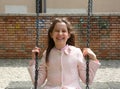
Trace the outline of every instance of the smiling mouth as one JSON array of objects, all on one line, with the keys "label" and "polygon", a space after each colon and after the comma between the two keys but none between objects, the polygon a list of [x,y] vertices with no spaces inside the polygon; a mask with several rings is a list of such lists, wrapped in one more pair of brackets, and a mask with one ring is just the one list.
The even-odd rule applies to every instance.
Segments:
[{"label": "smiling mouth", "polygon": [[58,40],[64,40],[64,38],[55,38]]}]

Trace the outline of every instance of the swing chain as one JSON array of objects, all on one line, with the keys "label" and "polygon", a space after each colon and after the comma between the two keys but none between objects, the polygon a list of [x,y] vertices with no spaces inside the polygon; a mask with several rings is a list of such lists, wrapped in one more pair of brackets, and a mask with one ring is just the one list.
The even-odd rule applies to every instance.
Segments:
[{"label": "swing chain", "polygon": [[[36,47],[38,47],[39,35],[39,0],[36,0]],[[35,76],[34,89],[37,89],[37,85],[38,75],[38,53],[36,51],[35,56],[36,56],[35,63],[36,63],[35,66]]]},{"label": "swing chain", "polygon": [[[91,26],[90,25],[90,21],[92,13],[92,7],[93,1],[92,0],[88,0],[88,13],[87,26],[87,45],[86,43],[88,49],[90,46],[90,30]],[[89,56],[87,54],[86,60],[87,58],[86,65],[86,89],[89,89]]]}]

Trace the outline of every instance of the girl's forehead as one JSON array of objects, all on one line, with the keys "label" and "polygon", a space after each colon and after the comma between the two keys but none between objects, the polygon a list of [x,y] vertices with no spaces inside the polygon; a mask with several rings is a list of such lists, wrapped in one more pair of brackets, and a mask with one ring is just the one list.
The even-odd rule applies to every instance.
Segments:
[{"label": "girl's forehead", "polygon": [[68,27],[67,26],[64,22],[59,22],[57,23],[56,23],[55,27],[62,27],[60,26],[64,27]]}]

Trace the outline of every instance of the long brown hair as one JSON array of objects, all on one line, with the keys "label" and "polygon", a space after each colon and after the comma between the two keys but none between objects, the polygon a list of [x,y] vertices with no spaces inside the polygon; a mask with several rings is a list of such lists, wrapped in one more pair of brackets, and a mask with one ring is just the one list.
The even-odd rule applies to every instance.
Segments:
[{"label": "long brown hair", "polygon": [[49,54],[51,50],[55,45],[55,44],[52,38],[51,39],[51,35],[50,35],[53,31],[56,24],[56,23],[60,22],[58,23],[63,22],[66,24],[68,31],[69,35],[70,33],[70,37],[67,41],[66,44],[74,46],[75,44],[75,39],[72,29],[70,22],[65,18],[55,18],[52,23],[49,29],[48,30],[48,46],[46,52],[46,63],[50,62],[49,61]]}]

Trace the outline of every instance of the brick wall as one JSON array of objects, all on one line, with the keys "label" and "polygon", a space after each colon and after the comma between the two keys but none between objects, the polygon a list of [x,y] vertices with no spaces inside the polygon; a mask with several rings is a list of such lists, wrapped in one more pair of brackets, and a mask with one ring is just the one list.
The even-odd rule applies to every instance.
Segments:
[{"label": "brick wall", "polygon": [[[14,59],[31,58],[31,49],[35,47],[36,37],[36,16],[34,15],[0,15],[0,58],[3,59]],[[96,15],[92,16],[91,20],[90,39],[90,45],[91,49],[95,52],[99,59],[120,59],[120,15],[116,15],[112,14],[114,15]],[[39,18],[39,24],[40,22],[39,29],[40,27],[39,34],[39,47],[41,48],[41,52],[46,49],[47,43],[47,29],[49,28],[51,21],[54,17],[67,17],[72,24],[75,31],[75,36],[76,38],[75,43],[76,41],[76,46],[81,48],[81,49],[85,47],[86,45],[86,36],[87,20],[87,16],[85,15],[41,15]]]}]

